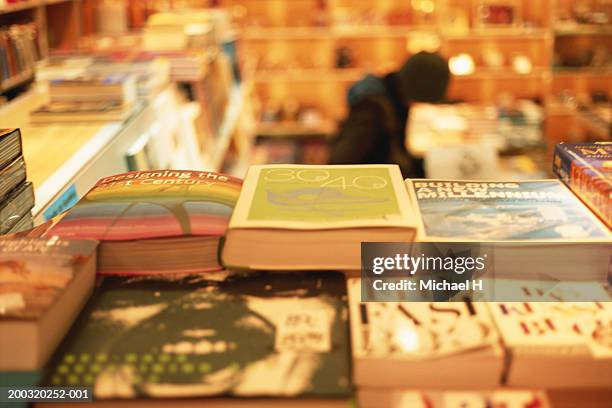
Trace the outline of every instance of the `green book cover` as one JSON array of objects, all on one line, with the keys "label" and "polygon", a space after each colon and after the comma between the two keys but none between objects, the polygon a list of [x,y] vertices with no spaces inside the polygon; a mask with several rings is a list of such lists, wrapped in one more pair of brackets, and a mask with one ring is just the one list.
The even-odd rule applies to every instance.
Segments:
[{"label": "green book cover", "polygon": [[48,386],[92,386],[95,399],[121,398],[238,397],[284,397],[345,398],[350,395],[350,360],[345,283],[342,273],[327,273],[234,275],[221,280],[213,280],[214,275],[119,277],[106,277],[59,350],[45,376]]},{"label": "green book cover", "polygon": [[265,165],[250,167],[230,225],[231,228],[287,228],[318,229],[322,228],[411,226],[409,211],[409,199],[398,167],[393,165]]}]

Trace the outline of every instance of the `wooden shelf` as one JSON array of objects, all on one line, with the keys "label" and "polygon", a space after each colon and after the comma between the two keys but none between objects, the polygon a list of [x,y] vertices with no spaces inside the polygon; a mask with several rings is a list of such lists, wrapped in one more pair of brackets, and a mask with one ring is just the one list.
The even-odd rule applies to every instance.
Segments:
[{"label": "wooden shelf", "polygon": [[359,80],[370,71],[362,68],[347,68],[343,69],[335,68],[316,68],[308,69],[275,70],[264,70],[256,71],[254,77],[255,82],[261,83],[264,82],[350,82]]},{"label": "wooden shelf", "polygon": [[41,4],[40,0],[27,0],[12,4],[8,4],[1,8],[0,9],[0,15],[12,13],[30,9],[33,9],[37,7]]},{"label": "wooden shelf", "polygon": [[612,35],[612,26],[608,24],[609,25],[592,25],[586,24],[582,25],[578,24],[571,27],[555,27],[554,32],[555,36],[570,36],[593,35]]},{"label": "wooden shelf", "polygon": [[312,137],[318,136],[331,137],[336,130],[336,126],[332,120],[324,120],[320,126],[314,127],[305,126],[301,124],[293,122],[289,123],[280,122],[278,123],[259,123],[255,132],[256,137],[279,138],[289,138]]},{"label": "wooden shelf", "polygon": [[263,41],[286,40],[319,40],[373,38],[398,38],[402,39],[408,37],[416,32],[429,31],[434,32],[436,27],[428,26],[330,26],[326,27],[280,27],[258,28],[248,28],[242,31],[242,38],[246,40],[259,40]]},{"label": "wooden shelf", "polygon": [[20,2],[12,4],[8,4],[0,9],[0,15],[13,13],[25,10],[34,9],[40,6],[57,4],[60,3],[66,3],[74,0],[25,0]]},{"label": "wooden shelf", "polygon": [[442,39],[450,41],[465,41],[506,40],[540,41],[545,39],[550,36],[550,32],[548,30],[537,28],[539,29],[520,29],[498,30],[493,29],[489,30],[473,30],[465,34],[445,33],[442,34]]},{"label": "wooden shelf", "polygon": [[16,75],[1,82],[0,87],[0,94],[8,91],[29,81],[34,79],[34,72],[30,69],[20,74]]}]

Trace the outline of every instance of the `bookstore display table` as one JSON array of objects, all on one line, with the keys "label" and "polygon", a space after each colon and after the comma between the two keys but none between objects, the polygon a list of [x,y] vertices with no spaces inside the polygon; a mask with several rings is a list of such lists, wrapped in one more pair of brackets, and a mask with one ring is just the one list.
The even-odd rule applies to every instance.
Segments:
[{"label": "bookstore display table", "polygon": [[43,124],[37,125],[29,123],[29,111],[45,102],[48,97],[44,86],[39,86],[0,110],[0,122],[21,128],[24,152],[29,178],[33,183],[35,188],[36,204],[33,210],[34,220],[38,223],[58,214],[76,202],[97,180],[105,175],[127,171],[124,153],[135,139],[149,128],[154,121],[155,116],[155,105],[159,106],[158,100],[168,97],[169,90],[162,91],[152,103],[137,108],[129,119],[123,122],[96,122],[68,124]]}]

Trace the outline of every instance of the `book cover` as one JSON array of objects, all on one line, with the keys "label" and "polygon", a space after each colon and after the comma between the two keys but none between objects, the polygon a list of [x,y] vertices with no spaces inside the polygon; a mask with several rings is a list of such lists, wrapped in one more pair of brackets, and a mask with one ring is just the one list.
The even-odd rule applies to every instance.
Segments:
[{"label": "book cover", "polygon": [[68,238],[89,238],[104,241],[120,241],[155,238],[166,238],[190,236],[220,236],[224,234],[241,187],[241,181],[236,178],[212,172],[174,170],[160,170],[158,171],[129,172],[103,178],[53,227],[47,232],[47,236],[56,235]]},{"label": "book cover", "polygon": [[592,143],[569,144],[563,143],[556,145],[553,161],[553,172],[612,229],[612,142],[594,142]]},{"label": "book cover", "polygon": [[[563,388],[598,387],[612,387],[612,377],[600,374],[612,371],[612,343],[610,337],[612,322],[612,302],[558,302],[504,302],[488,304],[505,347],[508,349],[511,357],[506,382],[512,386],[530,386]],[[573,376],[577,372],[581,372],[581,376]]]},{"label": "book cover", "polygon": [[0,239],[0,326],[5,319],[38,319],[46,313],[73,278],[78,265],[82,264],[94,255],[98,243],[94,241],[74,241],[55,238],[47,239],[25,238],[12,238],[10,239]]},{"label": "book cover", "polygon": [[263,273],[238,276],[211,275],[153,276],[135,278],[106,277],[55,357],[45,378],[49,386],[88,386],[93,388],[94,399],[192,398],[197,397],[348,397],[350,392],[350,356],[346,309],[346,290],[342,274],[321,272],[296,275]]},{"label": "book cover", "polygon": [[610,239],[609,230],[558,180],[516,181],[507,182],[499,181],[416,180],[406,181],[415,207],[420,214],[420,232],[422,239],[445,240],[484,241],[606,241]]},{"label": "book cover", "polygon": [[412,227],[409,202],[399,169],[396,165],[264,165],[262,166],[251,166],[246,177],[244,186],[231,221],[230,228],[269,228],[324,229],[358,227]]},{"label": "book cover", "polygon": [[348,280],[349,303],[351,318],[351,327],[354,358],[374,357],[379,358],[423,360],[432,359],[464,353],[468,351],[491,347],[497,343],[499,339],[485,304],[466,302],[447,303],[443,302],[361,302],[361,279],[352,278]]}]

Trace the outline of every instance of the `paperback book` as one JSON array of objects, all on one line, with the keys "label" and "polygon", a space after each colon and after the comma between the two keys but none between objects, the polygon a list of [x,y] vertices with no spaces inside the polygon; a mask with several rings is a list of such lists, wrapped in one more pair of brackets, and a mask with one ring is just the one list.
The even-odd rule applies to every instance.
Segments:
[{"label": "paperback book", "polygon": [[474,390],[424,391],[405,389],[398,390],[378,389],[360,389],[357,393],[360,408],[550,408],[551,406],[546,392],[542,390],[503,389],[493,390]]},{"label": "paperback book", "polygon": [[0,240],[0,330],[3,334],[0,338],[0,371],[19,371],[40,369],[45,363],[70,327],[92,290],[94,284],[96,251],[97,243],[93,241],[73,241],[54,238],[43,239],[15,238]]},{"label": "paperback book", "polygon": [[595,142],[593,143],[569,144],[563,143],[556,145],[553,162],[553,173],[562,181],[605,222],[609,228],[612,228],[612,142]]},{"label": "paperback book", "polygon": [[262,165],[251,166],[245,179],[244,186],[231,219],[223,252],[224,264],[234,267],[253,269],[278,270],[300,269],[305,270],[329,269],[346,270],[360,269],[360,245],[362,241],[412,241],[416,225],[398,165]]},{"label": "paperback book", "polygon": [[416,179],[406,181],[413,205],[418,214],[419,224],[418,239],[424,241],[484,242],[495,243],[495,272],[497,278],[524,278],[531,279],[535,276],[546,275],[559,280],[591,280],[602,282],[607,280],[609,260],[612,255],[611,234],[607,227],[559,180],[519,181],[473,181]]},{"label": "paperback book", "polygon": [[439,302],[361,302],[361,278],[349,278],[347,282],[348,288],[351,336],[353,356],[353,379],[356,386],[367,388],[404,388],[408,385],[415,387],[435,388],[442,384],[448,388],[468,388],[497,387],[501,382],[504,360],[504,356],[493,321],[484,303],[458,302],[451,303]]},{"label": "paperback book", "polygon": [[232,401],[241,406],[306,406],[316,402],[326,407],[347,406],[351,391],[349,342],[346,315],[346,291],[343,275],[334,272],[308,273],[297,275],[260,273],[240,276],[222,272],[203,275],[189,275],[122,277],[106,277],[55,357],[46,376],[46,385],[55,387],[84,386],[93,388],[94,402],[129,400],[133,406],[146,406],[154,400],[165,405],[232,406]]},{"label": "paperback book", "polygon": [[[612,301],[592,302],[557,302],[517,302],[489,303],[489,307],[502,338],[505,347],[509,350],[510,361],[505,380],[508,385],[554,388],[612,388],[612,376],[603,374],[612,372]],[[576,288],[572,288],[568,294],[571,298]]]},{"label": "paperback book", "polygon": [[211,172],[172,170],[129,172],[103,178],[56,224],[46,233],[47,237],[55,235],[66,238],[89,238],[101,241],[99,253],[98,274],[119,273],[133,274],[141,273],[194,272],[219,269],[218,250],[219,241],[224,234],[241,187],[241,180],[232,177]]}]

